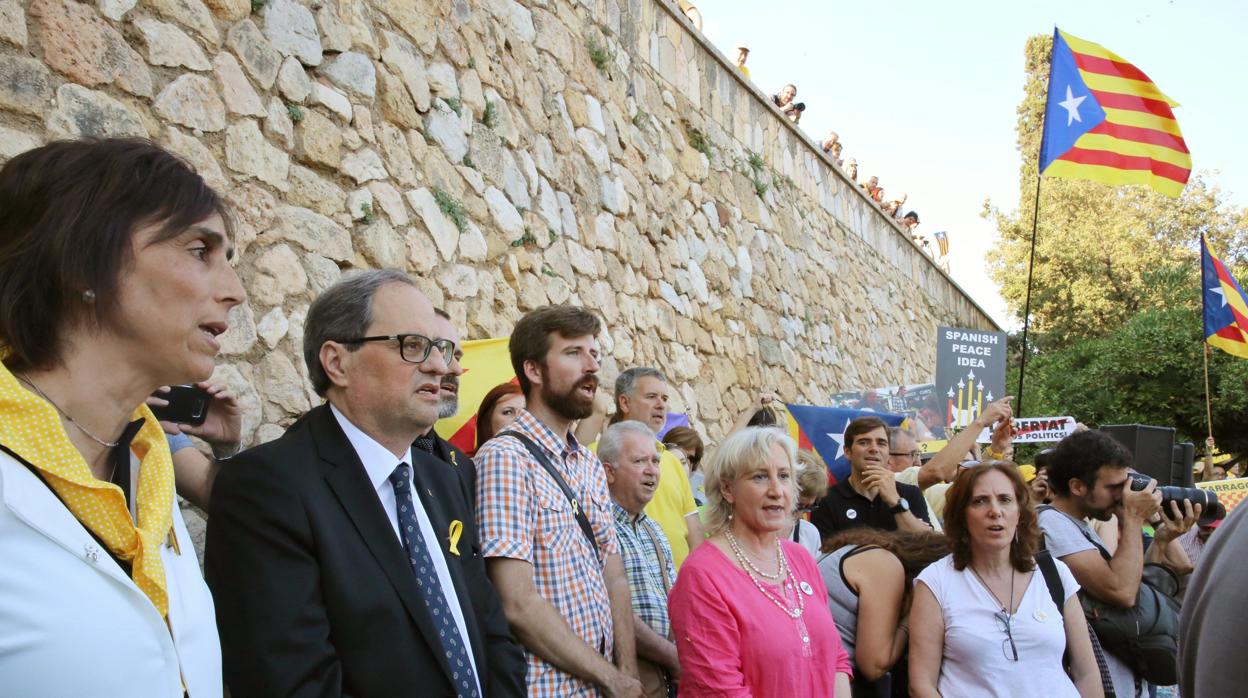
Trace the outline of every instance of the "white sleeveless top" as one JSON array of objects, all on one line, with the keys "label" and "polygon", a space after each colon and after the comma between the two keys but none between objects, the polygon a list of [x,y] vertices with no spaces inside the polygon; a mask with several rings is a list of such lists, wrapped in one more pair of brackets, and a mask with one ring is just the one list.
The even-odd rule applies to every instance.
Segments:
[{"label": "white sleeveless top", "polygon": [[[1066,644],[1063,616],[1054,604],[1040,569],[1036,568],[1026,589],[1015,589],[1023,598],[1011,621],[1011,630],[1019,661],[1006,657],[1010,650],[1003,622],[995,616],[1002,608],[969,568],[957,572],[951,555],[931,564],[916,579],[930,589],[939,603],[944,619],[944,646],[938,689],[943,696],[986,696],[1052,698],[1068,696],[1078,698],[1078,691],[1061,666]],[[1074,595],[1080,588],[1066,565],[1055,559],[1066,599]]]}]

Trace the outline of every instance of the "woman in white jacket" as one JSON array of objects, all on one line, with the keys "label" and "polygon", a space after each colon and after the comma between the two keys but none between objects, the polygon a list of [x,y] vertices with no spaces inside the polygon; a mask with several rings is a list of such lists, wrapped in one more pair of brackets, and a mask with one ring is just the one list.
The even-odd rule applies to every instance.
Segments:
[{"label": "woman in white jacket", "polygon": [[232,249],[225,203],[186,164],[146,140],[55,142],[16,156],[0,170],[0,421],[0,621],[0,691],[20,696],[221,696],[220,648],[212,603],[174,497],[173,470],[163,432],[143,400],[160,386],[201,381],[211,375],[229,309],[243,301],[244,291],[228,260]]}]

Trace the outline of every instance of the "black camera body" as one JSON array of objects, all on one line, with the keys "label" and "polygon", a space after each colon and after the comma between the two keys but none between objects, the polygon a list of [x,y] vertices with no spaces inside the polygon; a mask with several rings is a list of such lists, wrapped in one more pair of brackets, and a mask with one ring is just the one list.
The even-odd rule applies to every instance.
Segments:
[{"label": "black camera body", "polygon": [[[1161,507],[1168,512],[1170,503],[1175,500],[1181,504],[1185,501],[1191,501],[1194,505],[1198,504],[1202,506],[1202,513],[1198,522],[1203,526],[1226,516],[1225,508],[1220,502],[1216,493],[1205,489],[1194,487],[1166,486],[1159,486],[1155,489],[1162,495]],[[1129,472],[1130,488],[1135,491],[1143,491],[1153,479],[1147,475],[1131,470]]]}]

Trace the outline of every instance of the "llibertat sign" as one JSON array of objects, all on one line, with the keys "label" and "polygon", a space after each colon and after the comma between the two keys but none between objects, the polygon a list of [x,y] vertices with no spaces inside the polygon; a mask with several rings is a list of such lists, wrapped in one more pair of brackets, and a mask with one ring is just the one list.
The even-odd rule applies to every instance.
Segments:
[{"label": "llibertat sign", "polygon": [[[1076,420],[1070,416],[1056,416],[1052,417],[1040,417],[1014,418],[1012,423],[1015,431],[1012,441],[1016,444],[1021,443],[1051,443],[1060,441],[1073,432],[1076,426]],[[991,439],[990,429],[984,429],[976,440],[980,443],[990,443]]]}]

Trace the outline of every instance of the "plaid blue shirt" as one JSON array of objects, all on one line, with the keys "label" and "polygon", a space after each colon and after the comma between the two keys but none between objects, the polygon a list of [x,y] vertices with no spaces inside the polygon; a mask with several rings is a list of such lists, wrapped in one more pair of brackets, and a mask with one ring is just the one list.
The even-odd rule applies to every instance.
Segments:
[{"label": "plaid blue shirt", "polygon": [[[663,531],[655,521],[643,513],[635,517],[613,501],[615,527],[623,561],[629,583],[632,609],[637,616],[659,635],[666,638],[670,638],[670,623],[667,600],[668,591],[675,582],[675,572],[670,546]],[[667,584],[665,585],[662,570],[666,570]]]}]

